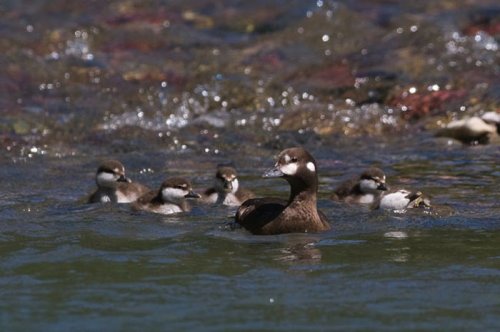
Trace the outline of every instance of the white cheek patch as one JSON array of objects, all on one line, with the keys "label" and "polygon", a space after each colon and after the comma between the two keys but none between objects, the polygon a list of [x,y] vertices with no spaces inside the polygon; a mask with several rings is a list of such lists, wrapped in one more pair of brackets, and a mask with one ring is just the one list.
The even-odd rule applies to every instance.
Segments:
[{"label": "white cheek patch", "polygon": [[106,172],[100,172],[97,176],[97,182],[99,186],[108,187],[114,187],[116,184],[117,177],[114,174]]},{"label": "white cheek patch", "polygon": [[376,182],[374,180],[368,179],[362,179],[360,182],[360,187],[362,191],[371,191],[376,190],[378,186]]},{"label": "white cheek patch", "polygon": [[284,157],[285,161],[285,163],[289,164],[288,163],[290,162],[291,158],[287,153]]},{"label": "white cheek patch", "polygon": [[298,167],[297,163],[290,163],[285,165],[280,168],[281,172],[287,175],[295,175],[297,171]]},{"label": "white cheek patch", "polygon": [[239,183],[237,178],[234,178],[232,181],[232,193],[236,193],[236,191],[237,191],[239,187]]},{"label": "white cheek patch", "polygon": [[311,171],[311,172],[315,172],[316,170],[314,163],[310,162],[309,161],[306,165],[307,169]]},{"label": "white cheek patch", "polygon": [[164,188],[162,191],[162,196],[165,201],[173,201],[178,200],[184,198],[184,197],[188,192],[184,190],[176,188]]}]

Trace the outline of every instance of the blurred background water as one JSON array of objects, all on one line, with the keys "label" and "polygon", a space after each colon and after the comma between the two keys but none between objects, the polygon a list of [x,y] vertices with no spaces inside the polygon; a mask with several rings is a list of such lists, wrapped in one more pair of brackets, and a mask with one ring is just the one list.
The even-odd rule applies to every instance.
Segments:
[{"label": "blurred background water", "polygon": [[[197,330],[499,330],[500,296],[499,143],[469,147],[448,139],[434,137],[435,130],[451,119],[499,110],[500,91],[499,66],[500,7],[496,1],[249,1],[44,1],[2,1],[0,5],[0,184],[0,329],[7,331]],[[284,181],[259,178],[281,149],[299,144],[307,148],[318,161],[320,182],[319,206],[329,218],[333,229],[324,234],[260,237],[229,228],[235,209],[195,205],[192,213],[169,216],[132,212],[127,205],[83,205],[93,188],[96,167],[105,158],[122,160],[130,177],[155,189],[166,176],[187,176],[198,191],[211,185],[217,163],[232,163],[239,171],[240,183],[260,195],[288,196],[288,186]],[[383,212],[331,202],[328,198],[335,185],[374,164],[386,170],[390,186],[417,189],[431,196],[432,211]]]}]

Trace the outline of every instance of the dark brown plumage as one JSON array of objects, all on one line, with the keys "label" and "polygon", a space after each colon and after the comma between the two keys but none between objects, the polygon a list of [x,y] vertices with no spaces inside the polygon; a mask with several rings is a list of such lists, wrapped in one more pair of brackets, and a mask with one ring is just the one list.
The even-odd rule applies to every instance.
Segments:
[{"label": "dark brown plumage", "polygon": [[318,186],[317,169],[315,160],[305,149],[298,147],[284,150],[280,153],[275,167],[265,173],[263,177],[282,177],[291,185],[289,201],[277,198],[256,198],[245,201],[238,210],[235,217],[235,221],[253,234],[264,235],[287,233],[324,231],[331,228],[324,214],[317,210],[317,194]]}]

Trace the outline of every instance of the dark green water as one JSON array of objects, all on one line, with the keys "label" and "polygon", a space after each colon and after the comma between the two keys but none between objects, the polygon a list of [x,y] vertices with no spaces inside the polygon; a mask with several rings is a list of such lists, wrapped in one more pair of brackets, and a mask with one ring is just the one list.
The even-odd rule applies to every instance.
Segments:
[{"label": "dark green water", "polygon": [[[500,331],[500,151],[498,140],[486,146],[468,146],[433,136],[435,130],[448,120],[500,110],[499,9],[497,1],[279,1],[193,0],[89,1],[8,1],[0,1],[0,331],[275,331],[345,330],[362,331]],[[155,189],[167,176],[187,176],[198,191],[210,186],[217,163],[232,163],[240,173],[240,184],[262,195],[288,196],[286,182],[260,178],[282,148],[304,145],[317,159],[320,180],[319,207],[328,217],[333,228],[327,233],[258,237],[230,227],[235,209],[195,205],[189,214],[162,216],[134,212],[126,205],[85,205],[85,198],[94,188],[95,169],[104,158],[122,160],[130,177]],[[385,212],[338,204],[327,199],[336,184],[373,165],[385,169],[389,186],[420,190],[431,197],[432,211]]]}]

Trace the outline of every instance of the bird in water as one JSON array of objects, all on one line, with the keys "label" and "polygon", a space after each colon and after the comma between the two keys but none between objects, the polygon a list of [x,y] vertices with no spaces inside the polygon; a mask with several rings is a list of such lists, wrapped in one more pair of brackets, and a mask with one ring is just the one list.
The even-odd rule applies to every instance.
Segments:
[{"label": "bird in water", "polygon": [[137,182],[133,182],[125,176],[125,169],[122,163],[116,160],[107,160],[100,165],[96,173],[96,178],[97,190],[91,194],[88,200],[88,203],[105,203],[109,202],[118,203],[132,203],[151,189]]},{"label": "bird in water", "polygon": [[459,120],[454,120],[450,122],[436,133],[436,136],[441,137],[449,137],[460,141],[465,144],[488,144],[492,138],[497,138],[500,131],[500,113],[492,112],[488,112],[480,116],[467,117]]},{"label": "bird in water", "polygon": [[430,200],[424,196],[422,192],[411,192],[405,189],[400,189],[393,192],[388,193],[382,196],[378,201],[374,203],[373,207],[374,209],[395,210],[404,210],[410,208],[426,207],[430,207]]},{"label": "bird in water", "polygon": [[250,191],[242,188],[239,183],[236,170],[232,167],[226,166],[218,166],[215,177],[214,186],[206,190],[202,195],[202,200],[204,203],[221,204],[231,206],[239,206],[246,200],[254,197],[254,194]]},{"label": "bird in water", "polygon": [[342,201],[347,203],[364,204],[372,204],[382,196],[383,192],[387,190],[386,181],[386,177],[383,171],[378,168],[373,167],[364,171],[359,177],[348,180],[340,184],[335,190],[331,198],[336,201]]},{"label": "bird in water", "polygon": [[177,178],[170,178],[164,181],[158,190],[149,192],[141,197],[135,202],[132,204],[133,210],[139,210],[162,214],[171,214],[190,211],[190,206],[187,199],[194,198],[200,198],[200,195],[194,192],[193,191],[191,184],[188,180],[181,178]]},{"label": "bird in water", "polygon": [[288,148],[281,152],[274,167],[263,174],[264,178],[284,178],[290,185],[290,195],[288,200],[270,197],[249,199],[242,204],[236,212],[235,222],[254,234],[263,235],[304,232],[318,232],[330,229],[329,223],[325,215],[317,209],[317,200],[318,180],[316,160],[302,147]]}]

